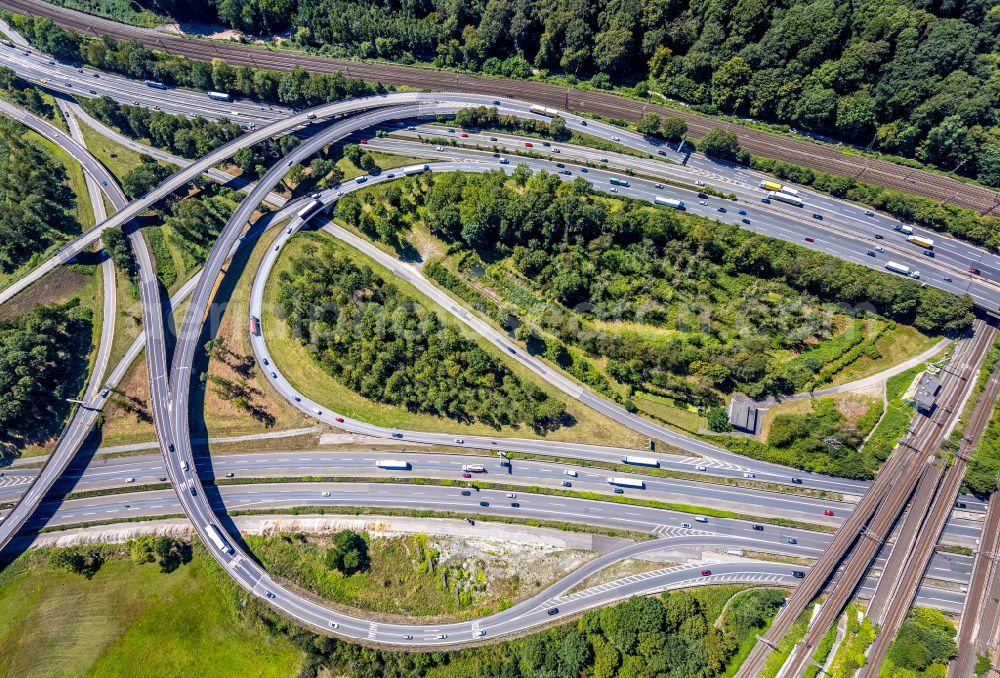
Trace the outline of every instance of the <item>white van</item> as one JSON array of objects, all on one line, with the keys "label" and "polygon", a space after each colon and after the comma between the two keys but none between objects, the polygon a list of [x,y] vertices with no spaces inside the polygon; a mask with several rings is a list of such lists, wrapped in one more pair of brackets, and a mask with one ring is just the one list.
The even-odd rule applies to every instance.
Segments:
[{"label": "white van", "polygon": [[568,476],[574,477],[578,477],[578,472],[574,470],[566,469],[563,473]]},{"label": "white van", "polygon": [[696,516],[695,519],[696,522],[704,523],[708,523],[709,522],[707,517],[703,516]]}]

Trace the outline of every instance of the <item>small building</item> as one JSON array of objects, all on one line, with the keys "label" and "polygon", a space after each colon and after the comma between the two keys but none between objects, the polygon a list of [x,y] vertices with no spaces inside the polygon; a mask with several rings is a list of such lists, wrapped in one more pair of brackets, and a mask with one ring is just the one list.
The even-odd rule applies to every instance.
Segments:
[{"label": "small building", "polygon": [[909,387],[904,393],[902,397],[903,401],[914,405],[919,411],[926,412],[930,412],[934,408],[936,397],[941,387],[941,380],[937,376],[925,371],[915,378]]},{"label": "small building", "polygon": [[733,398],[729,407],[729,422],[732,427],[740,431],[752,434],[756,434],[758,422],[758,409],[755,402],[749,399],[743,398]]}]

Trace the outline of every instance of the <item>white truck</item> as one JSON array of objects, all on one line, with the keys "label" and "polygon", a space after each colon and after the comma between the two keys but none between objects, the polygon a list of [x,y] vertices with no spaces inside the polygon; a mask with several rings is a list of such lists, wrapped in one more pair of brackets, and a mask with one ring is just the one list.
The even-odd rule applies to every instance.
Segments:
[{"label": "white truck", "polygon": [[403,168],[402,173],[407,176],[417,175],[429,170],[430,168],[428,164],[422,164],[420,165],[414,165]]},{"label": "white truck", "polygon": [[225,538],[224,539],[219,529],[214,524],[207,524],[205,528],[213,545],[221,552],[228,554],[231,554],[235,551]]},{"label": "white truck", "polygon": [[628,455],[622,456],[621,460],[623,464],[628,464],[652,467],[659,467],[659,461],[655,458]]},{"label": "white truck", "polygon": [[207,91],[207,96],[213,100],[224,101],[228,102],[232,100],[232,96],[227,93],[215,91]]},{"label": "white truck", "polygon": [[774,190],[768,193],[768,199],[773,201],[776,200],[799,207],[803,207],[803,203],[797,196],[784,191],[775,192]]},{"label": "white truck", "polygon": [[376,462],[377,468],[388,470],[410,470],[410,463],[403,460],[381,459]]},{"label": "white truck", "polygon": [[639,489],[644,489],[645,485],[644,481],[622,477],[609,477],[607,480],[608,484],[616,486],[629,487]]},{"label": "white truck", "polygon": [[666,198],[661,196],[656,196],[654,199],[655,204],[663,205],[666,206],[681,210],[685,210],[685,203],[679,200]]},{"label": "white truck", "polygon": [[904,276],[908,276],[914,279],[919,279],[920,277],[919,271],[912,270],[906,265],[891,261],[890,261],[885,264],[886,269]]},{"label": "white truck", "polygon": [[539,105],[532,105],[530,108],[530,112],[548,117],[556,117],[559,113],[557,109],[546,107]]}]

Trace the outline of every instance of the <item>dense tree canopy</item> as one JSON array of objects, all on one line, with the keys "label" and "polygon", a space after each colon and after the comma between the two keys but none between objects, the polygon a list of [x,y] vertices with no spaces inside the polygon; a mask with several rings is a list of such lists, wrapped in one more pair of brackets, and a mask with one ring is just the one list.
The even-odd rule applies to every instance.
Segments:
[{"label": "dense tree canopy", "polygon": [[79,384],[78,376],[85,370],[91,335],[89,311],[81,308],[75,299],[63,305],[39,307],[30,313],[10,321],[0,322],[0,459],[15,445],[57,433],[59,426],[69,407],[64,398],[75,397]]},{"label": "dense tree canopy", "polygon": [[0,272],[9,272],[25,262],[34,253],[45,248],[56,234],[69,234],[79,229],[75,214],[76,197],[68,186],[65,168],[47,148],[26,138],[26,128],[13,121],[3,118],[0,123],[0,200]]},{"label": "dense tree canopy", "polygon": [[429,413],[463,421],[502,425],[527,425],[538,431],[551,430],[563,425],[564,406],[534,386],[519,379],[501,361],[461,335],[453,326],[441,323],[434,312],[414,303],[392,283],[384,280],[368,266],[360,267],[331,245],[325,245],[307,257],[294,258],[291,270],[280,275],[280,307],[295,335],[309,347],[322,366],[338,380],[364,396],[379,402],[400,405],[414,412]]},{"label": "dense tree canopy", "polygon": [[[483,174],[433,174],[408,183],[398,210],[376,196],[342,201],[337,216],[392,244],[414,211],[455,252],[465,252],[462,267],[490,261],[485,281],[524,315],[563,342],[583,348],[587,354],[607,360],[607,373],[624,385],[658,391],[698,405],[717,404],[720,394],[738,390],[753,395],[793,392],[814,377],[825,363],[789,360],[787,351],[801,352],[831,336],[831,310],[821,302],[843,303],[914,325],[927,332],[954,332],[971,322],[971,299],[946,294],[900,277],[874,271],[793,244],[663,208],[601,197],[582,178],[568,184],[553,174],[522,172],[509,179],[500,171]],[[627,331],[616,322],[648,326],[648,331]],[[539,337],[533,340],[541,352],[547,350]],[[382,227],[364,228],[372,218]]]},{"label": "dense tree canopy", "polygon": [[[139,0],[143,7],[198,21],[217,19],[243,31],[269,34],[289,28],[300,45],[334,55],[432,63],[507,76],[529,77],[532,68],[590,78],[597,87],[638,84],[637,93],[654,91],[692,103],[703,110],[740,114],[785,123],[891,153],[918,158],[950,170],[961,164],[962,172],[995,186],[1000,185],[1000,72],[996,58],[1000,36],[1000,8],[987,0],[958,3],[928,3],[917,0],[861,0],[852,4],[828,0],[785,0],[767,3],[750,0],[714,0],[705,4],[683,0],[447,0],[200,0],[190,3]],[[56,54],[73,54],[74,44],[38,21],[35,32]]]}]

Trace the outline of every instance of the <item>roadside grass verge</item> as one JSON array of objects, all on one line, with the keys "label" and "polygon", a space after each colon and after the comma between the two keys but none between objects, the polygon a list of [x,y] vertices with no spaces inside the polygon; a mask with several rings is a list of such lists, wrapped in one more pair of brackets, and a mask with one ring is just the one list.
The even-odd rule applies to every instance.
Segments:
[{"label": "roadside grass verge", "polygon": [[469,435],[499,435],[528,438],[539,438],[529,427],[503,427],[498,430],[482,424],[465,424],[442,417],[408,412],[405,408],[386,405],[364,398],[343,385],[323,370],[298,340],[291,336],[286,323],[277,316],[278,285],[274,283],[281,272],[290,268],[292,257],[308,256],[308,245],[329,242],[358,265],[370,267],[399,288],[409,297],[436,313],[440,322],[458,329],[462,334],[493,355],[501,355],[505,366],[521,379],[536,385],[552,397],[564,403],[576,423],[547,434],[544,439],[639,448],[645,444],[645,438],[584,406],[536,377],[533,373],[499,352],[488,342],[470,330],[407,283],[356,250],[340,243],[324,233],[306,232],[294,236],[284,247],[272,272],[272,278],[265,291],[262,325],[271,356],[281,356],[279,365],[285,378],[304,395],[345,416],[381,426],[432,432],[451,432]]}]

